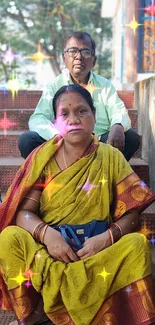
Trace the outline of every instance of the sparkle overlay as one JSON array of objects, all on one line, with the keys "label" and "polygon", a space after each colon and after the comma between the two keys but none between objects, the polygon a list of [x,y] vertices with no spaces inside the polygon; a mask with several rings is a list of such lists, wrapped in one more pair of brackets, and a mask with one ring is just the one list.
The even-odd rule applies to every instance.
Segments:
[{"label": "sparkle overlay", "polygon": [[11,280],[15,280],[16,281],[18,285],[20,285],[26,281],[27,280],[28,280],[25,276],[24,278],[22,271],[21,273],[21,269],[19,273],[17,276],[18,277],[12,278],[11,279]]},{"label": "sparkle overlay", "polygon": [[10,127],[18,124],[14,122],[12,122],[7,118],[7,114],[8,113],[4,112],[4,116],[3,119],[0,120],[0,130],[2,128],[4,131],[4,135],[7,135],[7,130],[10,128],[12,128]]},{"label": "sparkle overlay", "polygon": [[16,77],[14,76],[14,72],[12,75],[12,79],[11,79],[7,82],[7,86],[9,90],[10,90],[12,94],[12,95],[13,100],[16,94],[17,96],[18,91],[21,89],[21,85],[19,80],[16,75]]},{"label": "sparkle overlay", "polygon": [[44,55],[42,51],[41,50],[41,46],[39,42],[38,47],[38,51],[31,56],[26,57],[28,58],[37,62],[37,63],[41,63],[46,59],[52,58],[52,56],[50,56]]},{"label": "sparkle overlay", "polygon": [[97,187],[97,186],[90,183],[88,179],[82,187],[80,186],[86,193],[87,191],[88,196],[90,193],[90,192],[92,189]]},{"label": "sparkle overlay", "polygon": [[153,235],[150,240],[149,238],[149,240],[154,247],[155,244],[155,237]]},{"label": "sparkle overlay", "polygon": [[112,274],[107,272],[106,273],[105,267],[104,267],[102,272],[97,274],[97,275],[101,275],[104,279],[104,282],[106,278],[110,275]]},{"label": "sparkle overlay", "polygon": [[[155,5],[154,0],[152,0],[151,4],[150,5],[150,6],[142,8],[140,8],[140,10],[144,10],[150,17],[151,15],[151,20],[155,20]],[[147,18],[148,20],[148,17]]]},{"label": "sparkle overlay", "polygon": [[5,63],[7,63],[11,66],[14,61],[19,55],[16,55],[12,50],[10,46],[9,46],[8,50],[2,55],[0,56],[3,57]]},{"label": "sparkle overlay", "polygon": [[132,290],[129,286],[125,289],[123,290],[125,291],[129,294]]},{"label": "sparkle overlay", "polygon": [[28,280],[24,285],[28,288],[32,285],[30,281]]},{"label": "sparkle overlay", "polygon": [[99,183],[103,184],[101,185],[104,186],[105,184],[108,180],[107,180],[103,178],[104,179],[99,180]]},{"label": "sparkle overlay", "polygon": [[31,218],[31,217],[27,211],[25,216],[24,216],[27,220],[28,222],[29,218]]},{"label": "sparkle overlay", "polygon": [[141,25],[142,25],[144,24],[140,24],[135,20],[135,16],[133,16],[133,20],[128,24],[127,24],[124,26],[129,26],[133,31],[135,35],[135,33],[137,28]]}]

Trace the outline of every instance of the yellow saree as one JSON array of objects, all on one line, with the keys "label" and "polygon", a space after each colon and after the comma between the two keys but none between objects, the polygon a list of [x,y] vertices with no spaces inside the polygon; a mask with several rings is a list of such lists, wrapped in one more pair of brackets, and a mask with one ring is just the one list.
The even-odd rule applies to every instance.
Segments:
[{"label": "yellow saree", "polygon": [[[1,287],[3,295],[2,307],[9,309],[10,302],[7,298],[6,284],[8,290],[23,287],[28,281],[37,292],[41,292],[44,302],[44,310],[55,324],[95,325],[99,324],[116,325],[128,325],[149,324],[155,320],[155,310],[151,294],[151,281],[149,276],[151,272],[151,252],[149,243],[144,235],[136,233],[125,235],[118,242],[97,254],[86,259],[73,263],[66,264],[52,259],[44,246],[36,242],[28,232],[16,226],[6,227],[15,223],[15,212],[23,198],[34,185],[43,187],[40,203],[40,217],[47,223],[51,225],[67,223],[74,224],[87,223],[93,220],[116,220],[129,210],[137,208],[141,211],[155,199],[149,189],[132,170],[119,151],[108,145],[102,144],[96,146],[94,150],[63,171],[59,169],[54,158],[54,154],[61,144],[63,140],[56,137],[34,151],[28,158],[20,170],[7,194],[4,202],[0,208],[0,215],[1,229],[4,229],[0,235],[0,247],[4,247],[0,251],[1,275]],[[20,320],[25,318],[31,311],[31,302],[23,294],[23,299],[20,297],[16,312]],[[120,307],[121,302],[125,302],[124,313]],[[45,181],[41,184],[37,181],[41,177]],[[6,218],[4,221],[4,213],[6,213]]]}]

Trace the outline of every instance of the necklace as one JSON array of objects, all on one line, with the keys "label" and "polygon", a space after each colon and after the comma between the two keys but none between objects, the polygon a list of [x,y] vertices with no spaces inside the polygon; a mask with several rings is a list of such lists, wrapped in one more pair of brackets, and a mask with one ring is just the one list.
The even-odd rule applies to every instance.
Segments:
[{"label": "necklace", "polygon": [[62,149],[63,161],[66,169],[67,168],[68,168],[65,157],[64,145]]}]

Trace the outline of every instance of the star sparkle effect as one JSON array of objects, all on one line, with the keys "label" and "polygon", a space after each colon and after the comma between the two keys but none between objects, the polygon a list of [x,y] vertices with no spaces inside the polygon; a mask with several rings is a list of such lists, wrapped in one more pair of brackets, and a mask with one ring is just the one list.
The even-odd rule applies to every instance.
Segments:
[{"label": "star sparkle effect", "polygon": [[149,238],[150,243],[154,246],[155,244],[155,237],[153,235],[150,240]]},{"label": "star sparkle effect", "polygon": [[125,291],[129,294],[131,291],[132,293],[132,288],[131,290],[130,286],[127,287],[123,290]]},{"label": "star sparkle effect", "polygon": [[41,63],[46,59],[52,58],[53,56],[44,55],[44,54],[41,50],[41,46],[39,42],[37,49],[39,50],[31,56],[29,56],[26,58],[33,60],[38,63]]},{"label": "star sparkle effect", "polygon": [[101,183],[103,187],[105,184],[106,183],[109,181],[104,178],[100,180],[99,179],[99,183]]},{"label": "star sparkle effect", "polygon": [[16,55],[12,50],[10,46],[9,46],[8,50],[3,54],[1,56],[4,60],[4,62],[9,64],[11,66],[14,61],[19,55]]},{"label": "star sparkle effect", "polygon": [[88,196],[89,196],[92,189],[97,187],[97,185],[94,185],[89,182],[89,180],[86,180],[86,181],[83,186],[78,186],[78,188],[82,188],[86,193],[87,191]]},{"label": "star sparkle effect", "polygon": [[43,97],[43,98],[47,99],[48,102],[52,99],[54,98],[49,94],[51,93],[48,92],[44,94]]},{"label": "star sparkle effect", "polygon": [[29,218],[31,218],[31,217],[27,211],[25,215],[24,217],[25,217],[28,222]]},{"label": "star sparkle effect", "polygon": [[25,283],[23,284],[28,288],[32,285],[30,281],[29,280]]},{"label": "star sparkle effect", "polygon": [[[142,10],[150,16],[151,16],[151,21],[152,20],[155,20],[155,5],[154,0],[152,0],[150,6],[142,8],[139,9]],[[145,19],[150,20],[150,19],[148,19],[149,17],[144,16],[144,20]]]},{"label": "star sparkle effect", "polygon": [[124,25],[130,27],[133,31],[135,35],[136,29],[140,26],[144,24],[140,24],[135,20],[135,16],[133,16],[133,20],[128,24]]},{"label": "star sparkle effect", "polygon": [[24,284],[23,283],[27,280],[29,280],[25,277],[24,277],[22,272],[20,269],[19,275],[18,273],[17,277],[13,278],[10,279],[16,281],[18,285]]},{"label": "star sparkle effect", "polygon": [[8,89],[10,90],[12,94],[12,98],[14,99],[15,95],[17,95],[18,91],[20,90],[22,86],[18,78],[16,77],[18,76],[14,76],[14,72],[12,75],[12,79],[8,80],[7,85]]},{"label": "star sparkle effect", "polygon": [[104,278],[104,282],[106,278],[112,274],[107,272],[106,273],[105,267],[104,267],[102,272],[97,274],[98,275],[102,276]]},{"label": "star sparkle effect", "polygon": [[7,135],[7,130],[11,128],[11,126],[14,126],[19,124],[15,122],[11,122],[7,117],[7,113],[5,112],[4,111],[4,115],[3,119],[0,120],[0,129],[3,129],[4,133],[4,135]]},{"label": "star sparkle effect", "polygon": [[93,95],[94,91],[99,90],[101,90],[101,87],[96,87],[91,83],[85,86],[85,88],[90,92],[91,96]]},{"label": "star sparkle effect", "polygon": [[35,256],[35,258],[40,259],[42,257],[40,253],[38,252]]}]

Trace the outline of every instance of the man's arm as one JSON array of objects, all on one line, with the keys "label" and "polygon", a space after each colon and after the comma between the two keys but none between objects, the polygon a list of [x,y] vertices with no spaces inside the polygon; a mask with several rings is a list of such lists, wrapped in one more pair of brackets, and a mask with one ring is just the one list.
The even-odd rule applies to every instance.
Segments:
[{"label": "man's arm", "polygon": [[123,152],[125,143],[125,137],[124,132],[126,132],[131,127],[131,123],[127,110],[124,105],[123,101],[119,98],[115,89],[112,84],[108,81],[105,89],[103,89],[102,94],[103,101],[104,101],[106,106],[106,110],[109,122],[109,133],[107,141],[107,143],[111,144],[112,146],[117,148],[121,151]]},{"label": "man's arm", "polygon": [[54,137],[58,132],[54,126],[52,122],[54,118],[52,102],[55,93],[53,89],[52,85],[47,85],[45,90],[42,95],[34,112],[30,118],[29,121],[29,127],[30,131],[36,131],[43,139],[48,140]]},{"label": "man's arm", "polygon": [[105,89],[103,90],[102,95],[103,101],[105,102],[105,98],[106,98],[106,101],[105,106],[106,104],[106,109],[110,124],[110,129],[113,125],[117,124],[121,124],[124,128],[124,132],[131,128],[131,122],[129,117],[128,112],[122,100],[119,98],[115,88],[114,87],[109,80],[108,82],[107,80],[107,84]]}]

